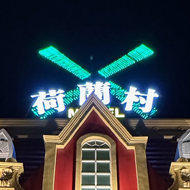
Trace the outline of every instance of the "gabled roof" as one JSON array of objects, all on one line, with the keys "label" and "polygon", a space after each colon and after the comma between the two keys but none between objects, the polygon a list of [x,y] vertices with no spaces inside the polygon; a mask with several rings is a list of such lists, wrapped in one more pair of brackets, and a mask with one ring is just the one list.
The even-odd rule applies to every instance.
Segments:
[{"label": "gabled roof", "polygon": [[87,100],[79,110],[67,124],[58,136],[51,135],[44,135],[44,138],[45,142],[50,142],[59,144],[66,145],[69,141],[76,133],[92,112],[95,111],[101,119],[105,124],[125,146],[137,144],[142,144],[146,145],[148,137],[133,137],[127,130],[118,120],[109,110],[94,93],[92,93]]},{"label": "gabled roof", "polygon": [[[43,188],[45,190],[49,190],[53,187],[54,181],[54,177],[56,157],[56,153],[57,149],[64,149],[69,142],[72,142],[72,140],[81,127],[85,126],[85,122],[94,114],[99,117],[101,121],[114,135],[127,150],[134,150],[134,154],[136,166],[136,170],[137,178],[138,189],[141,190],[149,189],[148,177],[146,159],[146,153],[145,148],[147,143],[148,137],[141,136],[137,137],[132,136],[127,130],[109,110],[93,92],[88,98],[86,102],[78,111],[68,123],[65,127],[60,133],[59,135],[44,135],[44,139],[46,148],[45,165],[44,171]],[[96,124],[96,121],[91,121]]]}]

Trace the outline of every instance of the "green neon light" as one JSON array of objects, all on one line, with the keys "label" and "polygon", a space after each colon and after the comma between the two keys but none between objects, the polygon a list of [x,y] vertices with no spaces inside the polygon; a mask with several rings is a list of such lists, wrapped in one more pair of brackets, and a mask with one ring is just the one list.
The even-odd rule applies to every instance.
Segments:
[{"label": "green neon light", "polygon": [[52,46],[49,47],[39,51],[39,54],[53,62],[63,68],[70,72],[82,80],[89,77],[91,74],[87,71],[85,70],[77,64],[71,60]]},{"label": "green neon light", "polygon": [[71,103],[75,100],[79,99],[80,93],[80,91],[78,87],[76,89],[72,90],[69,91],[65,93],[64,102],[65,105],[69,105]]},{"label": "green neon light", "polygon": [[122,102],[125,100],[126,96],[125,94],[126,90],[121,87],[120,86],[116,84],[111,81],[109,81],[110,85],[111,85],[110,88],[110,93]]},{"label": "green neon light", "polygon": [[[152,55],[154,52],[149,48],[143,44],[131,51],[126,55],[115,61],[102,69],[98,71],[98,73],[106,78],[142,60]],[[39,50],[39,54],[60,66],[73,74],[82,80],[89,77],[91,74],[75,63],[55,48],[51,46],[47,48],[40,51]],[[121,87],[113,82],[109,81],[111,85],[110,92],[113,95],[122,102],[124,101],[126,97],[125,90]],[[69,105],[71,103],[75,100],[79,99],[80,93],[78,86],[76,89],[68,91],[65,95],[64,102],[65,105]],[[153,108],[149,114],[147,114],[143,113],[141,109],[139,109],[140,103],[134,103],[133,106],[133,111],[134,111],[140,115],[145,119],[146,119],[153,115],[157,112],[157,108]],[[47,110],[45,114],[41,115],[40,114],[40,119],[44,119],[49,115],[53,114],[56,111],[53,109],[49,109],[51,110]],[[33,113],[38,116],[37,108],[32,108]]]},{"label": "green neon light", "polygon": [[153,54],[155,53],[149,48],[143,44],[141,45],[128,53],[128,57],[129,56],[138,62],[139,61],[140,61],[152,55]]},{"label": "green neon light", "polygon": [[40,115],[38,113],[37,107],[35,107],[31,109],[33,113],[41,119],[44,119],[51,115],[55,113],[55,110],[53,109],[46,110],[46,112],[44,114]]},{"label": "green neon light", "polygon": [[124,55],[124,56],[117,60],[105,67],[98,71],[99,74],[106,78],[128,67],[152,55],[154,52],[149,48],[143,44],[128,53],[128,55]]},{"label": "green neon light", "polygon": [[[64,102],[65,105],[69,105],[70,104],[75,100],[79,99],[80,93],[78,86],[76,89],[72,90],[69,91],[65,93]],[[57,111],[53,109],[52,108],[48,110],[46,110],[46,112],[44,114],[40,115],[38,113],[37,107],[35,107],[31,109],[32,112],[41,119],[44,119],[53,114]]]},{"label": "green neon light", "polygon": [[[119,100],[122,102],[125,100],[126,96],[125,92],[127,91],[120,86],[116,84],[111,81],[109,81],[110,85],[110,93],[114,96]],[[64,102],[65,105],[69,105],[70,104],[74,101],[78,99],[79,99],[80,93],[80,91],[78,87],[76,89],[72,90],[69,91],[65,93]],[[141,109],[139,109],[140,103],[133,103],[133,111],[140,115],[142,118],[147,119],[149,118],[157,112],[157,109],[154,107],[151,111],[151,112],[147,114],[143,113]],[[43,115],[39,115],[38,112],[37,107],[35,107],[31,109],[33,113],[41,119],[44,119],[51,115],[55,113],[56,111],[53,109],[46,110],[46,111]]]},{"label": "green neon light", "polygon": [[[110,88],[110,93],[122,102],[125,100],[126,96],[125,92],[128,92],[120,86],[116,84],[111,81],[109,81],[110,85],[111,85]],[[150,112],[151,113],[145,114],[147,113],[143,113],[141,109],[139,109],[140,103],[133,103],[133,111],[140,115],[142,118],[146,119],[150,118],[150,116],[154,115],[157,111],[158,110],[154,107]]]},{"label": "green neon light", "polygon": [[98,71],[98,73],[106,78],[126,68],[135,63],[135,61],[131,59],[131,58],[126,55],[124,55],[124,56],[115,61],[109,65]]}]

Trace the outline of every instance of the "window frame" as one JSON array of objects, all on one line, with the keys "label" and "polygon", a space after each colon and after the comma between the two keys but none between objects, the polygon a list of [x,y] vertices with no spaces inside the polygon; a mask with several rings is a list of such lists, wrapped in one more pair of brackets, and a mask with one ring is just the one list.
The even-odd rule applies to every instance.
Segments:
[{"label": "window frame", "polygon": [[[98,188],[108,189],[110,190],[111,186],[110,181],[110,147],[105,141],[99,140],[91,140],[85,142],[82,147],[82,172],[81,171],[82,177],[82,189],[100,189]],[[93,184],[83,184],[83,179],[90,176],[93,177]],[[98,166],[102,165],[104,165],[106,164],[107,169],[100,172],[99,169],[101,170],[101,167]],[[97,179],[103,178],[101,177],[107,178],[107,184],[105,180],[101,181],[104,182],[102,184],[98,183],[101,182]],[[83,166],[87,164],[92,166],[90,170],[89,171],[89,167],[83,167]],[[102,152],[106,153],[101,158],[99,157]],[[104,146],[98,146],[98,144],[102,144]],[[97,144],[97,146],[93,146],[92,144]],[[92,152],[92,154],[89,158],[89,153],[90,155]]]},{"label": "window frame", "polygon": [[75,185],[75,190],[82,190],[82,152],[82,148],[85,143],[92,140],[98,140],[106,142],[110,148],[110,190],[117,190],[117,178],[116,153],[116,145],[113,139],[110,137],[109,136],[97,133],[90,133],[80,137],[77,142],[76,153],[76,166]]}]

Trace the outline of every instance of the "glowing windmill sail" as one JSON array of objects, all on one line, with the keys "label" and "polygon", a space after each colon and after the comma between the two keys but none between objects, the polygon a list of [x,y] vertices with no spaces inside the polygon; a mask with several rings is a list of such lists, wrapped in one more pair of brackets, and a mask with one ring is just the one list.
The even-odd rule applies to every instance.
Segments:
[{"label": "glowing windmill sail", "polygon": [[152,50],[143,44],[141,45],[128,53],[128,54],[123,56],[117,60],[110,64],[98,71],[99,74],[106,78],[128,67],[150,56],[154,53]]},{"label": "glowing windmill sail", "polygon": [[98,71],[98,73],[106,78],[126,68],[135,63],[135,61],[126,55],[123,56],[109,65]]},{"label": "glowing windmill sail", "polygon": [[87,71],[85,70],[80,66],[71,60],[52,46],[49,47],[39,51],[39,54],[48,59],[54,63],[60,66],[73,74],[82,80],[89,77],[91,74]]},{"label": "glowing windmill sail", "polygon": [[[149,48],[143,44],[142,44],[136,48],[112,63],[110,64],[98,71],[98,73],[102,76],[106,78],[142,60],[154,54],[154,52]],[[44,49],[40,51],[39,50],[39,54],[60,66],[73,74],[82,80],[89,77],[91,74],[80,66],[75,63],[67,57],[52,46],[49,47]],[[126,96],[125,94],[127,91],[118,85],[114,83],[111,81],[109,81],[110,85],[110,93],[122,102],[125,100]],[[69,105],[70,104],[75,100],[79,99],[80,95],[80,91],[78,87],[76,89],[66,92],[65,95],[64,101],[65,105]],[[140,115],[145,119],[153,115],[158,111],[155,107],[151,110],[149,114],[145,113],[140,109],[139,108],[140,104],[138,103],[133,103],[133,108],[132,106],[133,111]],[[44,120],[48,115],[52,115],[55,111],[52,109],[46,111],[46,113],[39,117]],[[38,116],[38,111],[36,108],[32,108],[33,113]]]},{"label": "glowing windmill sail", "polygon": [[137,62],[142,60],[154,54],[154,52],[149,48],[143,44],[141,45],[128,53],[128,57],[129,56],[135,60],[136,62],[137,60]]}]

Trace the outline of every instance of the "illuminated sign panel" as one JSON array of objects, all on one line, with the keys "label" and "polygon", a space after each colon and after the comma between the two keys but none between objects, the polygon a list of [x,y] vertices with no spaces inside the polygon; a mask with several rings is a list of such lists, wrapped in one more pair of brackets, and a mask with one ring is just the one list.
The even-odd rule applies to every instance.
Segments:
[{"label": "illuminated sign panel", "polygon": [[63,95],[64,91],[62,90],[58,90],[57,92],[54,90],[49,90],[49,93],[43,92],[39,92],[39,95],[33,95],[30,97],[34,98],[38,97],[37,98],[35,102],[32,107],[37,107],[38,114],[41,115],[45,113],[47,109],[48,110],[53,108],[59,112],[61,112],[65,110],[65,106],[64,104],[63,97],[65,97],[65,95]]},{"label": "illuminated sign panel", "polygon": [[[129,92],[126,92],[127,96],[125,100],[120,104],[122,104],[126,103],[125,110],[127,111],[131,111],[133,106],[133,103],[136,102],[140,102],[141,105],[146,105],[143,107],[139,107],[143,112],[144,113],[148,113],[152,110],[153,100],[154,97],[158,97],[158,94],[154,92],[156,91],[152,89],[148,89],[148,94],[141,94],[141,93],[137,91],[137,88],[130,86],[130,88]],[[148,98],[145,98],[146,97]]]},{"label": "illuminated sign panel", "polygon": [[100,100],[102,100],[102,102],[106,105],[110,103],[110,93],[109,91],[110,87],[110,83],[106,82],[107,83],[97,82],[95,84],[88,82],[84,85],[78,85],[80,90],[80,98],[79,105],[81,105],[86,101],[86,97],[87,97],[93,92],[97,95]]},{"label": "illuminated sign panel", "polygon": [[51,61],[65,69],[73,74],[82,80],[89,77],[91,74],[87,71],[85,70],[77,64],[75,63],[63,54],[60,52],[55,48],[51,46],[43,50],[39,51],[39,54],[45,57]]},{"label": "illuminated sign panel", "polygon": [[150,56],[154,53],[154,52],[143,44],[128,53],[128,55],[125,55],[120,58],[107,66],[98,71],[99,74],[106,78],[128,67]]},{"label": "illuminated sign panel", "polygon": [[[58,90],[56,93],[56,90],[49,90],[49,93],[43,92],[39,92],[39,94],[37,95],[32,95],[31,97],[36,99],[32,107],[35,108],[39,116],[44,115],[46,111],[52,110],[56,110],[59,112],[61,112],[65,110],[65,106],[64,99],[65,95],[63,90]],[[124,92],[124,97],[122,102],[121,100],[121,104],[125,104],[125,110],[127,111],[131,111],[136,103],[136,107],[142,111],[142,113],[146,114],[150,113],[153,107],[153,101],[155,97],[158,97],[158,94],[152,89],[148,89],[148,93],[147,94],[143,94],[138,91],[137,92],[137,88],[130,86],[129,90],[128,92]],[[79,105],[81,105],[85,102],[87,97],[93,92],[97,95],[100,100],[106,105],[110,103],[110,83],[108,82],[102,83],[104,82],[96,82],[95,84],[87,82],[85,85],[78,85],[80,94],[79,95],[78,100],[79,98]],[[110,107],[110,111],[114,111],[115,115],[118,117],[124,117],[119,114],[119,110],[113,108],[112,110]],[[71,110],[69,108],[68,117],[70,118],[77,111]]]},{"label": "illuminated sign panel", "polygon": [[[51,96],[49,91],[49,95],[44,92],[38,94],[31,97],[38,97],[32,108],[33,113],[43,119],[59,110],[63,109],[63,105],[58,102],[60,99],[64,100],[64,106],[68,106],[70,104],[74,101],[79,99],[79,105],[83,104],[88,96],[94,91],[95,93],[103,102],[106,105],[110,103],[110,95],[111,95],[118,99],[122,103],[120,104],[125,104],[126,110],[127,112],[131,109],[145,119],[150,117],[156,113],[157,109],[154,107],[152,108],[154,98],[159,96],[156,94],[154,90],[149,89],[147,94],[142,94],[136,91],[135,87],[130,87],[129,92],[117,84],[111,81],[104,83],[100,82],[92,83],[88,83],[80,85],[73,90],[66,92],[58,97],[57,98],[58,94]],[[140,45],[122,57],[98,71],[99,74],[104,77],[107,78],[132,65],[154,54],[152,50],[143,44]],[[74,75],[82,80],[89,78],[91,74],[80,66],[71,60],[62,53],[55,48],[51,46],[40,51],[39,50],[39,54],[68,71]],[[44,108],[40,108],[40,113],[39,115],[38,106],[44,104]]]},{"label": "illuminated sign panel", "polygon": [[[114,114],[116,118],[123,118],[126,116],[124,114],[120,113],[120,112],[119,108],[115,108],[112,107],[108,109],[112,112],[113,116]],[[78,109],[70,108],[68,110],[68,118],[70,118],[74,116],[75,114],[79,109],[77,108]]]}]

